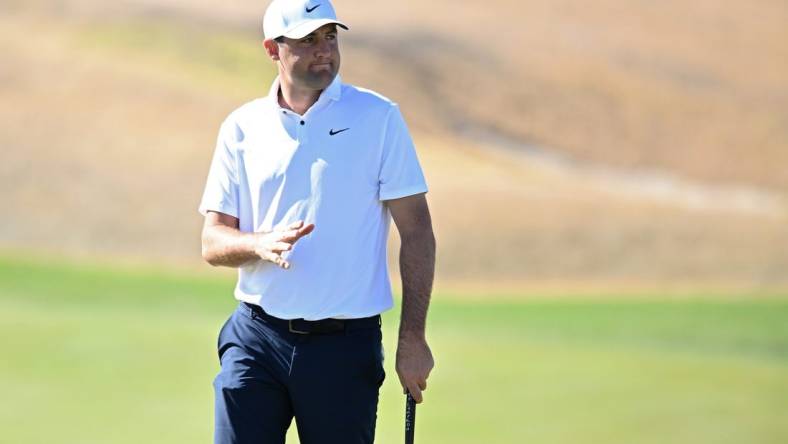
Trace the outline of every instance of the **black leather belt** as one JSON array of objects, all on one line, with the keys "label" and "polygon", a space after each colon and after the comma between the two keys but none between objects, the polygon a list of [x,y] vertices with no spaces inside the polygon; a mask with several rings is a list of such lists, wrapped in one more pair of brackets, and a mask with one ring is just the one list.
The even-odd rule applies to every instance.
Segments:
[{"label": "black leather belt", "polygon": [[344,319],[338,319],[330,318],[311,321],[299,318],[290,320],[282,319],[273,316],[265,312],[260,306],[244,302],[243,305],[249,309],[253,318],[258,317],[271,323],[292,333],[299,334],[329,334],[343,332],[349,330],[376,328],[381,327],[381,319],[379,315],[364,318]]}]

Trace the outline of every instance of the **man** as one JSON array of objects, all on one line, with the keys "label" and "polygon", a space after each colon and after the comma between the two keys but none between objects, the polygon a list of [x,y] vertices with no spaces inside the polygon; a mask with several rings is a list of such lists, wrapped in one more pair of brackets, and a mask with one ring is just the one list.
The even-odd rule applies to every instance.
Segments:
[{"label": "man", "polygon": [[401,236],[400,266],[403,289],[403,301],[395,366],[403,389],[420,402],[434,361],[425,338],[425,322],[434,273],[435,243],[426,198],[426,184],[410,137],[397,105],[370,91],[344,84],[337,74],[340,64],[337,28],[347,29],[328,0],[274,0],[264,14],[264,48],[279,70],[268,96],[249,102],[231,113],[221,126],[200,209],[205,218],[202,238],[203,256],[211,265],[237,267],[240,273],[234,295],[241,303],[219,332],[220,371],[214,382],[216,394],[215,443],[284,443],[286,432],[294,416],[301,444],[373,443],[379,388],[385,378],[379,314],[393,306],[386,257],[386,241],[391,217]]}]

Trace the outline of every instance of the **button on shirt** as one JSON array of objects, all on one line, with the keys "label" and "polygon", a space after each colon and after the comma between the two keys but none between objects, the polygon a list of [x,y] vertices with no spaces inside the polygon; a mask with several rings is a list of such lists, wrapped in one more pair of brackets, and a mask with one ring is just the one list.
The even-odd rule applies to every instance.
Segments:
[{"label": "button on shirt", "polygon": [[391,221],[385,201],[428,191],[410,135],[397,105],[374,92],[342,83],[338,75],[303,116],[278,105],[279,79],[275,80],[267,97],[254,100],[233,111],[221,125],[215,151],[199,210],[204,216],[210,210],[237,217],[241,232],[265,232],[286,227],[299,219],[316,225],[313,232],[296,242],[292,250],[282,255],[292,264],[288,271],[262,259],[240,267],[235,293],[236,299],[258,305],[274,316],[285,319],[357,318],[378,314],[392,307],[393,303],[387,267],[386,244]]}]

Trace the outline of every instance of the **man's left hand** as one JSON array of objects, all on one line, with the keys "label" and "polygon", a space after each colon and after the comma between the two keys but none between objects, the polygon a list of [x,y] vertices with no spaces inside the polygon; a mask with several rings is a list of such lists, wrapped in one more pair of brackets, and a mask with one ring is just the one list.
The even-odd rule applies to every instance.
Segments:
[{"label": "man's left hand", "polygon": [[427,379],[434,366],[433,355],[424,337],[401,335],[398,344],[395,367],[405,394],[409,392],[417,404],[423,401],[422,391],[426,390],[427,386]]}]

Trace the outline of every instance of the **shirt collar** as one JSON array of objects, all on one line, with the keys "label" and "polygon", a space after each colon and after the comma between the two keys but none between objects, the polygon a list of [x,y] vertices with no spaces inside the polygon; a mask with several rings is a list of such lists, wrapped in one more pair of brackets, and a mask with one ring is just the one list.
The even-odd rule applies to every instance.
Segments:
[{"label": "shirt collar", "polygon": [[[335,101],[339,100],[341,96],[342,82],[340,75],[338,73],[327,88],[322,91],[318,101],[324,98],[324,97]],[[280,87],[280,78],[278,75],[272,83],[267,97],[270,102],[278,107],[278,95]]]},{"label": "shirt collar", "polygon": [[323,91],[322,95],[324,95],[328,98],[335,101],[339,100],[341,96],[341,78],[339,74],[337,74],[329,86]]}]

